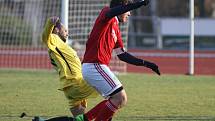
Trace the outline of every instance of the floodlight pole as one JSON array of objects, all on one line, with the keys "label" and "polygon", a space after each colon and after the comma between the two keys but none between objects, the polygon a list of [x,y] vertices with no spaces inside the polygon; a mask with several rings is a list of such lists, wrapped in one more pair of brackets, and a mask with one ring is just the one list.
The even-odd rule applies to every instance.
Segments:
[{"label": "floodlight pole", "polygon": [[190,44],[189,48],[190,46],[189,51],[189,75],[193,75],[194,73],[194,35],[195,37],[194,32],[194,0],[190,0],[190,24],[191,22],[190,26],[191,30],[189,31],[191,32],[190,35]]}]

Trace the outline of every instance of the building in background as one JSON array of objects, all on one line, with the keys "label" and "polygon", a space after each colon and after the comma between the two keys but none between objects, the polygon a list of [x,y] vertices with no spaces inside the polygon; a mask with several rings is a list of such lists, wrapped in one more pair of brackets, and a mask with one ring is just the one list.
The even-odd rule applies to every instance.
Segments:
[{"label": "building in background", "polygon": [[[172,49],[187,50],[189,46],[189,30],[190,32],[189,23],[189,0],[151,0],[150,6],[140,8],[132,12],[135,15],[131,16],[129,28],[129,37],[128,46],[129,48],[150,49]],[[213,32],[215,21],[214,19],[215,15],[215,0],[195,0],[195,32],[196,30],[195,39],[195,49],[204,50],[215,50],[215,32]],[[200,27],[206,28],[201,30]]]}]

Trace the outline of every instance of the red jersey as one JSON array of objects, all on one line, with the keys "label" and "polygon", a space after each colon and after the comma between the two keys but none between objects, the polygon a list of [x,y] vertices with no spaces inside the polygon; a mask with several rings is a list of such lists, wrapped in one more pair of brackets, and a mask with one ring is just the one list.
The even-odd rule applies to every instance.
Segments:
[{"label": "red jersey", "polygon": [[110,19],[106,17],[106,13],[111,9],[108,7],[104,7],[97,18],[95,23],[88,40],[86,44],[86,48],[84,56],[83,63],[97,63],[104,64],[108,65],[111,59],[111,57],[113,49],[118,48],[123,48],[123,42],[121,37],[121,33],[119,27],[119,23],[117,17],[114,17]]}]

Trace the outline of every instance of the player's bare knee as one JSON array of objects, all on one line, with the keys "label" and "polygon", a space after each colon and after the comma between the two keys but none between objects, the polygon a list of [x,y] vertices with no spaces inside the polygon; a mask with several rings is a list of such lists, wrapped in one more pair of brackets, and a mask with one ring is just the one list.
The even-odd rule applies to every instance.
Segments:
[{"label": "player's bare knee", "polygon": [[119,108],[121,108],[127,104],[127,96],[125,91],[123,90],[119,92],[112,96],[111,99],[110,99],[113,104]]},{"label": "player's bare knee", "polygon": [[70,110],[74,117],[78,115],[86,113],[85,112],[85,110],[86,108],[80,105],[77,105],[77,106],[70,108]]}]

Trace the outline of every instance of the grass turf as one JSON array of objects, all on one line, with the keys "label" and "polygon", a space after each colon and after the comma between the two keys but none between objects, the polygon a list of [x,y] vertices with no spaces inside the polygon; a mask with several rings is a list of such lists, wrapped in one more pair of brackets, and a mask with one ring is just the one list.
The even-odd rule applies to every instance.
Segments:
[{"label": "grass turf", "polygon": [[[127,106],[120,110],[112,121],[155,120],[215,120],[215,76],[197,76],[175,75],[165,75],[159,76],[152,74],[126,74],[118,76],[123,84],[128,96],[128,101]],[[18,70],[6,70],[0,69],[0,121],[30,121],[33,116],[39,115],[47,118],[57,116],[70,115],[67,103],[63,93],[57,90],[59,83],[57,73],[50,71],[42,71],[34,70],[36,71]],[[88,109],[97,104],[102,98],[98,97],[98,98],[89,100],[89,105]],[[18,117],[24,112],[28,115],[22,119]]]}]

